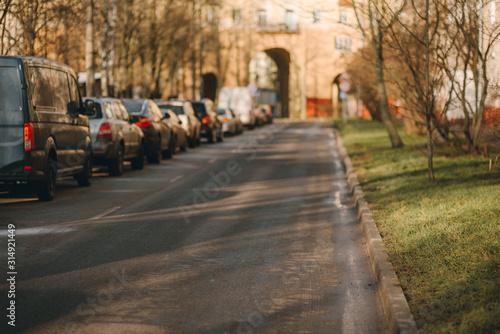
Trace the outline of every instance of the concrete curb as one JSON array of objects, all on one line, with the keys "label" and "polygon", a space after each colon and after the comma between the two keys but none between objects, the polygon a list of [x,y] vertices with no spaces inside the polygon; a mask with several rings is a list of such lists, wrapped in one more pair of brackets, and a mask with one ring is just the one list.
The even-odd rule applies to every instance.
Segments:
[{"label": "concrete curb", "polygon": [[355,175],[351,161],[344,146],[341,138],[337,129],[334,129],[335,138],[340,156],[345,166],[347,180],[353,194],[357,211],[358,217],[362,225],[372,266],[375,273],[383,306],[389,326],[390,333],[419,333],[414,319],[404,295],[393,267],[389,260],[379,232],[363,194],[356,175]]}]

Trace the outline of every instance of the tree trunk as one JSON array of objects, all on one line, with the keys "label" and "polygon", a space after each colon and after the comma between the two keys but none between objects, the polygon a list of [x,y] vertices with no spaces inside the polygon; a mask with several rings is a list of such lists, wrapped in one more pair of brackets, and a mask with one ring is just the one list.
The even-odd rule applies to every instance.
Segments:
[{"label": "tree trunk", "polygon": [[105,19],[103,26],[102,56],[101,86],[103,96],[115,96],[114,87],[115,78],[114,77],[115,44],[116,19],[117,15],[117,0],[106,0],[105,5],[106,10]]},{"label": "tree trunk", "polygon": [[389,137],[391,142],[392,148],[399,148],[404,146],[402,141],[391,118],[384,78],[381,55],[375,55],[375,71],[377,82],[378,91],[380,99],[380,109],[383,121],[387,130]]},{"label": "tree trunk", "polygon": [[426,116],[426,124],[427,146],[427,150],[428,166],[429,182],[436,182],[435,178],[433,166],[433,152],[434,146],[432,140],[432,133],[430,116],[428,113]]},{"label": "tree trunk", "polygon": [[86,17],[86,52],[85,56],[86,60],[86,71],[87,75],[86,84],[86,96],[96,96],[95,85],[95,74],[94,51],[94,32],[93,19],[94,5],[93,0],[87,0]]}]

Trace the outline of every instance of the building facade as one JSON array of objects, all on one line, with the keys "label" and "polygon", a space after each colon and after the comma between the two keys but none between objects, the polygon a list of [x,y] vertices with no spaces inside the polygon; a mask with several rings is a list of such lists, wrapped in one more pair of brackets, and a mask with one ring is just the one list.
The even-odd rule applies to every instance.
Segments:
[{"label": "building facade", "polygon": [[206,1],[203,5],[200,17],[201,30],[198,47],[201,51],[196,65],[190,64],[182,70],[183,77],[180,95],[193,98],[205,97],[216,99],[218,90],[224,86],[245,86],[252,84],[261,88],[276,90],[279,97],[278,116],[302,119],[309,117],[333,116],[339,109],[338,77],[345,72],[347,60],[363,43],[361,35],[355,28],[357,22],[353,12],[348,3],[342,1],[308,0],[227,0],[222,2]]}]

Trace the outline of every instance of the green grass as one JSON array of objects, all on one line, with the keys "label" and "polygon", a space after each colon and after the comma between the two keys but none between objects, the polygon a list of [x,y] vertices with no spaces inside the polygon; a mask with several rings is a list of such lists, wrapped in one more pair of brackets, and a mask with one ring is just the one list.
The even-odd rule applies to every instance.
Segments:
[{"label": "green grass", "polygon": [[434,162],[437,182],[433,184],[428,183],[427,160],[425,156],[425,138],[410,136],[399,129],[406,148],[391,150],[387,133],[381,123],[360,121],[357,125],[353,122],[345,125],[340,124],[340,132],[385,244],[418,326],[425,333],[500,333],[500,172],[488,172],[489,160],[483,157],[471,157],[448,147],[437,147]]}]

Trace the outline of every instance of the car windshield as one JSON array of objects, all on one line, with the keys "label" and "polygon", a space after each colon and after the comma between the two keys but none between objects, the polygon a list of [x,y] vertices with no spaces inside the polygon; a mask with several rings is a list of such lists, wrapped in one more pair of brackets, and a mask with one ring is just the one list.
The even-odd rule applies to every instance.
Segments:
[{"label": "car windshield", "polygon": [[183,108],[182,106],[172,105],[158,105],[160,109],[165,110],[171,110],[177,115],[183,115],[184,113]]},{"label": "car windshield", "polygon": [[226,110],[221,108],[218,108],[216,109],[218,114],[222,116],[225,116],[226,114]]},{"label": "car windshield", "polygon": [[143,113],[143,107],[144,101],[142,100],[122,100],[122,102],[126,109],[129,114],[134,114],[138,115]]},{"label": "car windshield", "polygon": [[0,67],[0,111],[5,112],[17,112],[21,111],[21,88],[19,71],[17,67]]}]

